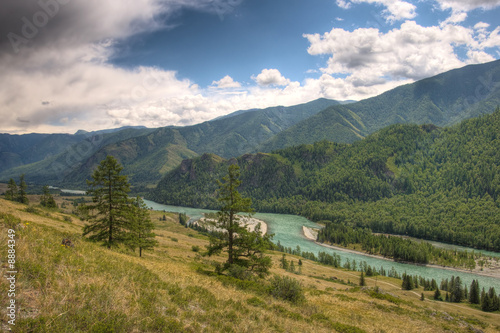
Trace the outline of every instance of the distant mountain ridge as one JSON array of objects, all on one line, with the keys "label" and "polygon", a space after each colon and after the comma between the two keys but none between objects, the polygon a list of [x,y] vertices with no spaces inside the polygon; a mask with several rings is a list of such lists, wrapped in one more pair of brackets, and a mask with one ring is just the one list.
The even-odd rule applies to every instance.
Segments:
[{"label": "distant mountain ridge", "polygon": [[500,59],[486,64],[471,65],[456,69],[425,79],[398,87],[377,96],[347,105],[332,106],[318,114],[297,124],[282,132],[261,145],[255,150],[267,152],[290,146],[324,140],[349,143],[392,124],[403,123],[423,124],[430,123],[439,126],[448,126],[469,118],[493,112],[500,103]]},{"label": "distant mountain ridge", "polygon": [[178,166],[184,159],[210,152],[226,159],[254,152],[270,152],[277,149],[325,140],[341,143],[352,143],[391,124],[406,123],[420,124],[431,123],[438,126],[445,126],[473,117],[492,112],[500,103],[500,60],[492,62],[460,68],[390,90],[378,96],[348,104],[326,99],[320,99],[299,105],[287,107],[280,106],[263,109],[237,111],[226,116],[192,126],[180,127],[170,126],[156,129],[136,128],[123,129],[119,131],[61,136],[27,137],[20,140],[8,135],[0,136],[0,180],[5,181],[22,173],[26,174],[28,181],[48,183],[55,185],[65,184],[82,187],[100,160],[110,153],[121,162],[133,185],[151,185],[159,181],[164,174]]},{"label": "distant mountain ridge", "polygon": [[[182,127],[166,127],[155,129],[144,129],[131,128],[109,133],[105,131],[93,135],[78,136],[79,140],[58,150],[59,154],[52,154],[46,158],[30,164],[8,169],[0,173],[0,178],[6,180],[25,172],[28,181],[56,184],[64,183],[70,185],[85,184],[84,180],[89,178],[93,169],[108,154],[117,157],[134,184],[148,184],[155,183],[168,171],[176,167],[183,159],[193,157],[206,152],[211,152],[226,157],[236,156],[251,151],[258,145],[283,130],[338,102],[326,99],[319,99],[311,102],[289,107],[279,106],[242,112],[192,126]],[[98,144],[91,138],[98,138]]]}]

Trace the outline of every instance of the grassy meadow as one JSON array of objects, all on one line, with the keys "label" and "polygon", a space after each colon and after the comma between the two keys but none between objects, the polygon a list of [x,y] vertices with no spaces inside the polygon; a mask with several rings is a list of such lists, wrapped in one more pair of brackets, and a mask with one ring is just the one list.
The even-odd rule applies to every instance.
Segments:
[{"label": "grassy meadow", "polygon": [[[125,248],[110,250],[81,237],[83,222],[70,213],[73,207],[67,198],[56,196],[59,207],[65,201],[65,208],[54,211],[37,206],[37,196],[30,196],[31,207],[0,199],[0,245],[2,278],[0,282],[1,330],[18,332],[303,332],[500,332],[500,314],[483,312],[466,304],[455,304],[432,301],[433,292],[424,292],[425,300],[420,300],[423,289],[401,291],[401,281],[387,277],[366,278],[367,287],[358,287],[360,273],[326,266],[303,259],[302,274],[293,274],[278,267],[282,253],[270,252],[273,262],[272,274],[292,277],[302,284],[305,301],[292,303],[271,297],[269,290],[269,280],[245,281],[214,274],[213,261],[224,262],[224,256],[208,258],[201,255],[209,241],[206,236],[180,225],[176,214],[165,213],[166,221],[159,221],[164,213],[151,211],[159,244],[155,250],[143,253],[143,257]],[[9,285],[4,276],[8,270],[7,261],[8,229],[14,229],[16,236],[16,298],[17,311],[15,325],[9,325],[6,310]],[[66,237],[75,245],[71,248],[61,244]],[[298,257],[286,255],[297,264]]]}]

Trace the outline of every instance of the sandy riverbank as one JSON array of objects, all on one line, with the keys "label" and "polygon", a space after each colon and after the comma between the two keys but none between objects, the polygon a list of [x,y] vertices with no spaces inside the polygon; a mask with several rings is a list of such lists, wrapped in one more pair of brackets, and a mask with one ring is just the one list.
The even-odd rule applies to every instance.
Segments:
[{"label": "sandy riverbank", "polygon": [[[247,229],[251,232],[253,232],[257,226],[257,225],[261,224],[260,225],[261,234],[264,235],[267,233],[268,228],[267,224],[263,221],[252,217],[244,216],[239,216],[239,223],[243,225],[246,225]],[[204,226],[208,228],[213,228],[212,222],[213,223],[217,221],[213,219],[203,218],[202,218],[198,220],[193,222],[194,223]]]},{"label": "sandy riverbank", "polygon": [[[306,238],[321,246],[336,250],[365,256],[394,262],[394,260],[389,258],[384,257],[379,255],[368,254],[364,252],[348,249],[342,247],[321,243],[316,241],[317,237],[317,230],[303,226],[303,233]],[[497,265],[493,267],[485,267],[482,272],[478,266],[473,271],[469,270],[451,267],[429,264],[424,265],[422,264],[408,263],[410,264],[423,266],[428,267],[444,269],[457,272],[470,273],[478,275],[487,277],[500,278],[500,266]]]}]

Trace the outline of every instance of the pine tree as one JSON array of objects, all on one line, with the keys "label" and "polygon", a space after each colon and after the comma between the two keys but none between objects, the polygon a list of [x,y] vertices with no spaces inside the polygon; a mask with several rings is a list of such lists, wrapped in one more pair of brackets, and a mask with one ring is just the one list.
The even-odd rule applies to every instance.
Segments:
[{"label": "pine tree", "polygon": [[5,194],[6,199],[12,201],[17,200],[18,192],[18,188],[13,178],[10,178],[8,185],[8,188]]},{"label": "pine tree", "polygon": [[443,300],[441,298],[441,294],[439,288],[436,288],[435,291],[434,296],[434,300],[439,300],[439,301]]},{"label": "pine tree", "polygon": [[359,285],[362,286],[366,286],[365,275],[364,277],[364,272],[361,272]]},{"label": "pine tree", "polygon": [[290,269],[289,268],[289,263],[286,258],[286,256],[287,255],[283,254],[281,259],[280,260],[280,267],[286,270]]},{"label": "pine tree", "polygon": [[25,175],[23,173],[20,177],[20,184],[18,190],[18,192],[17,201],[24,204],[29,204],[29,200],[26,193],[27,185],[24,179]]},{"label": "pine tree", "polygon": [[130,186],[126,176],[119,174],[124,169],[113,156],[107,156],[96,169],[92,175],[93,181],[86,180],[90,188],[87,192],[87,195],[92,195],[92,205],[86,205],[88,212],[88,219],[90,223],[84,226],[83,233],[84,236],[89,235],[90,240],[101,241],[109,248],[127,240],[127,232],[131,229],[130,212],[131,214],[129,194]]},{"label": "pine tree", "polygon": [[479,284],[477,280],[473,280],[470,287],[469,296],[469,302],[472,304],[480,304],[480,295]]},{"label": "pine tree", "polygon": [[243,198],[237,190],[241,183],[239,179],[240,174],[238,166],[234,164],[229,166],[228,171],[228,175],[223,178],[223,182],[218,181],[219,187],[219,201],[222,207],[218,213],[218,220],[215,226],[223,231],[221,232],[212,232],[210,236],[210,243],[207,247],[207,255],[212,255],[217,254],[225,250],[228,256],[226,263],[218,270],[221,272],[230,269],[231,272],[240,272],[245,271],[250,274],[254,273],[260,276],[268,275],[270,266],[272,265],[271,260],[268,256],[264,256],[264,252],[269,248],[271,235],[261,235],[260,226],[259,224],[253,232],[249,232],[246,227],[239,223],[240,219],[237,214],[241,212],[252,214],[253,210],[251,207],[251,200],[248,198]]},{"label": "pine tree", "polygon": [[46,184],[43,188],[43,193],[40,199],[40,204],[45,207],[50,208],[55,208],[58,206],[57,205],[51,193],[50,192],[49,188]]},{"label": "pine tree", "polygon": [[130,231],[127,237],[127,245],[134,250],[138,247],[140,257],[142,257],[142,251],[145,250],[151,249],[158,245],[158,241],[154,239],[156,235],[153,233],[154,225],[152,221],[147,207],[142,198],[136,197],[132,206],[130,220]]},{"label": "pine tree", "polygon": [[405,273],[403,275],[402,289],[405,290],[410,290],[414,289],[413,278]]},{"label": "pine tree", "polygon": [[460,302],[463,298],[463,292],[462,285],[460,277],[457,276],[456,278],[452,276],[451,280],[450,297],[450,301],[456,303]]}]

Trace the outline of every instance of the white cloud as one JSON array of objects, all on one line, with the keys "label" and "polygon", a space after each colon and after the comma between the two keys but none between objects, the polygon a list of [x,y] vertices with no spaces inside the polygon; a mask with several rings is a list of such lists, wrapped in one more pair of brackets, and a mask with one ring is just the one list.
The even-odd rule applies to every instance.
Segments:
[{"label": "white cloud", "polygon": [[258,85],[263,86],[272,86],[270,85],[279,86],[286,86],[290,84],[290,80],[285,78],[277,69],[263,69],[262,72],[255,77],[251,77],[257,82]]},{"label": "white cloud", "polygon": [[499,6],[500,6],[500,0],[435,0],[438,4],[441,10],[451,10],[451,15],[441,24],[456,23],[463,22],[467,17],[467,12],[477,9],[490,10]]},{"label": "white cloud", "polygon": [[[169,125],[188,125],[205,121],[240,109],[261,108],[277,105],[292,105],[323,97],[341,100],[350,99],[358,100],[379,94],[398,85],[436,74],[465,64],[493,60],[486,50],[500,47],[500,28],[491,30],[488,24],[480,22],[470,29],[446,23],[438,27],[423,27],[410,20],[399,27],[384,34],[376,29],[358,29],[353,32],[335,28],[324,34],[304,35],[310,42],[308,52],[312,55],[326,55],[328,60],[319,77],[307,79],[301,83],[292,81],[283,76],[278,69],[264,69],[252,78],[257,84],[244,87],[230,76],[225,76],[206,89],[189,80],[178,79],[176,72],[150,67],[124,69],[109,64],[110,57],[114,55],[116,41],[140,33],[148,32],[168,25],[168,21],[159,20],[159,16],[167,18],[180,8],[187,7],[210,11],[220,15],[237,3],[233,0],[218,1],[208,0],[111,0],[104,2],[90,0],[83,2],[72,2],[60,7],[60,11],[30,42],[30,47],[24,47],[16,54],[9,43],[0,43],[0,63],[2,70],[0,77],[0,102],[1,132],[73,132],[79,129],[94,130],[127,125],[144,125],[150,127],[159,127]],[[354,0],[337,2],[346,7],[363,1],[383,5],[387,8],[386,17],[396,19],[408,17],[415,14],[405,1]],[[28,11],[0,11],[0,30],[22,34],[20,22],[16,17],[32,17],[39,9],[34,1]],[[454,49],[457,45],[467,49],[467,59],[459,59]],[[7,4],[14,6],[24,2],[12,1]],[[16,18],[9,21],[9,15]]]},{"label": "white cloud", "polygon": [[386,9],[382,12],[387,21],[392,23],[396,21],[407,19],[412,19],[416,17],[416,6],[408,2],[400,0],[337,0],[337,5],[344,9],[348,9],[352,7],[352,4],[368,3],[370,4],[383,5]]},{"label": "white cloud", "polygon": [[[357,29],[352,32],[335,28],[325,34],[303,35],[309,40],[310,44],[308,51],[311,55],[329,55],[328,66],[322,69],[323,73],[332,74],[339,73],[350,74],[353,78],[357,76],[369,82],[375,82],[372,78],[403,78],[415,80],[431,76],[463,65],[479,59],[477,55],[486,48],[500,46],[500,41],[496,30],[490,33],[479,35],[472,29],[454,25],[448,25],[441,27],[423,27],[412,21],[407,21],[399,28],[383,33],[376,29]],[[456,46],[461,46],[470,50],[473,57],[462,61],[455,52]]]},{"label": "white cloud", "polygon": [[440,6],[444,10],[451,9],[454,11],[470,11],[479,8],[485,10],[489,10],[494,8],[500,6],[500,0],[435,0]]},{"label": "white cloud", "polygon": [[211,85],[220,89],[233,88],[240,88],[241,86],[241,84],[240,83],[233,80],[233,78],[228,75],[226,75],[226,76],[218,81],[213,81]]}]

